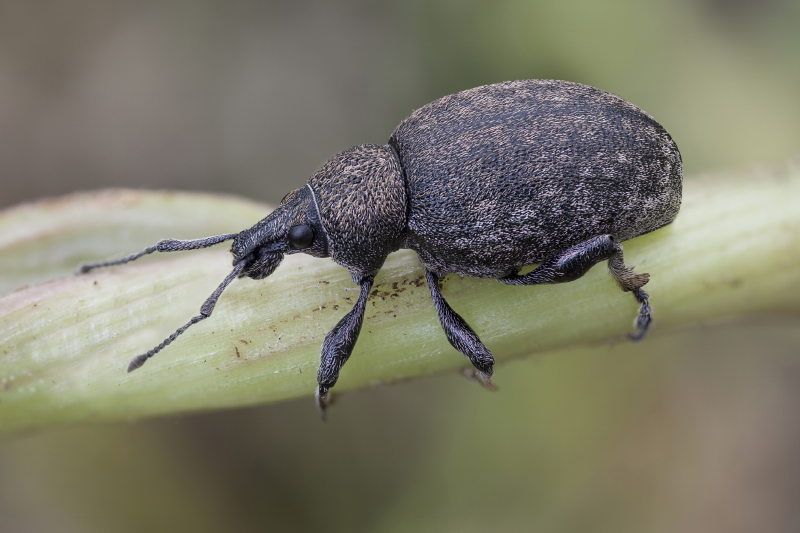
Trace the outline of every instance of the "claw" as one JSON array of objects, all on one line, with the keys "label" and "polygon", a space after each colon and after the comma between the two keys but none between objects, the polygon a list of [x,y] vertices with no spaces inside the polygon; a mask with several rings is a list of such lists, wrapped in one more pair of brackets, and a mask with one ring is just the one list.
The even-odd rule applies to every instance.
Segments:
[{"label": "claw", "polygon": [[318,386],[315,393],[316,404],[322,421],[326,421],[327,417],[326,408],[331,404],[329,392],[327,388],[323,393]]},{"label": "claw", "polygon": [[494,391],[498,390],[497,386],[492,383],[492,377],[491,375],[473,368],[463,368],[462,371],[462,375],[471,380],[476,381],[487,390]]}]

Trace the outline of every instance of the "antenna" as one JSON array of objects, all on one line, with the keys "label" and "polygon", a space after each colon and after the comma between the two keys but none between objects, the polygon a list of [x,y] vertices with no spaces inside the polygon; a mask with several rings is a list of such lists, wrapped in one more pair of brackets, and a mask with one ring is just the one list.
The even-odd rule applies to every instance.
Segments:
[{"label": "antenna", "polygon": [[182,326],[153,349],[144,354],[135,357],[130,363],[128,367],[128,373],[140,367],[150,358],[167,346],[191,326],[209,317],[212,313],[218,299],[227,286],[244,270],[246,263],[242,261],[237,263],[233,270],[204,303],[201,307],[200,315],[193,317],[189,322]]},{"label": "antenna", "polygon": [[235,238],[238,234],[225,234],[223,235],[208,237],[203,239],[189,240],[165,239],[160,241],[154,246],[149,247],[142,251],[128,256],[121,259],[98,263],[84,264],[79,267],[79,274],[87,273],[95,269],[105,267],[127,263],[154,252],[171,252],[193,250],[209,247]]},{"label": "antenna", "polygon": [[[233,233],[192,240],[163,239],[154,246],[149,247],[142,251],[117,260],[96,263],[84,264],[79,267],[79,273],[83,274],[99,268],[128,263],[146,255],[156,252],[171,252],[193,250],[209,247],[235,238],[239,234]],[[232,271],[204,303],[201,308],[200,315],[193,317],[188,323],[184,325],[153,349],[142,355],[138,356],[131,361],[128,368],[128,373],[140,367],[150,358],[172,342],[192,325],[211,316],[218,299],[227,286],[245,269],[247,262],[239,261]]]}]

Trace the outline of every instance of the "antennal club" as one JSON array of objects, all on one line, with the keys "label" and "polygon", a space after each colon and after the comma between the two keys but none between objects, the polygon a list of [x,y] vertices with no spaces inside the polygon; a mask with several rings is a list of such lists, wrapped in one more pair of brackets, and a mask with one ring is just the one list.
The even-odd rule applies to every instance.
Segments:
[{"label": "antennal club", "polygon": [[200,315],[193,317],[189,322],[182,326],[153,349],[144,354],[135,357],[130,363],[128,367],[128,373],[140,367],[150,358],[167,346],[191,326],[211,316],[218,299],[222,293],[233,280],[244,270],[246,263],[242,261],[237,263],[233,270],[203,304],[200,311]]}]

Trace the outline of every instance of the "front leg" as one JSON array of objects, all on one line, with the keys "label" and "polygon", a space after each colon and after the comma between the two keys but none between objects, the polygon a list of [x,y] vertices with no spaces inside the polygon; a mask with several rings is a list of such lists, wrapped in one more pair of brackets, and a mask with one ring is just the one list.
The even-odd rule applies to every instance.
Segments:
[{"label": "front leg", "polygon": [[426,277],[434,304],[442,327],[450,344],[469,359],[477,371],[475,376],[481,384],[490,389],[495,389],[490,380],[493,373],[494,357],[481,341],[477,335],[458,313],[454,311],[445,300],[438,285],[439,279],[437,275],[426,269]]},{"label": "front leg", "polygon": [[362,324],[367,301],[374,280],[373,276],[360,280],[361,291],[357,302],[351,311],[340,320],[337,324],[326,336],[322,345],[321,358],[317,379],[319,385],[316,392],[317,404],[321,417],[325,419],[325,410],[328,404],[329,389],[334,386],[338,379],[340,370],[350,356],[359,334]]}]

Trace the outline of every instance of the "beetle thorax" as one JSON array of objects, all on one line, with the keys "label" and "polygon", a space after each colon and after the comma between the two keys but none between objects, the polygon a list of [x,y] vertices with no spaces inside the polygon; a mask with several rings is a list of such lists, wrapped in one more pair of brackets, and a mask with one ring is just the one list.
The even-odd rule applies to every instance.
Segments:
[{"label": "beetle thorax", "polygon": [[327,233],[330,256],[338,263],[351,271],[355,277],[373,275],[379,270],[388,254],[400,248],[406,232],[406,194],[402,171],[398,160],[391,146],[360,145],[338,154],[322,166],[309,181],[309,185],[314,193],[323,227]]}]

